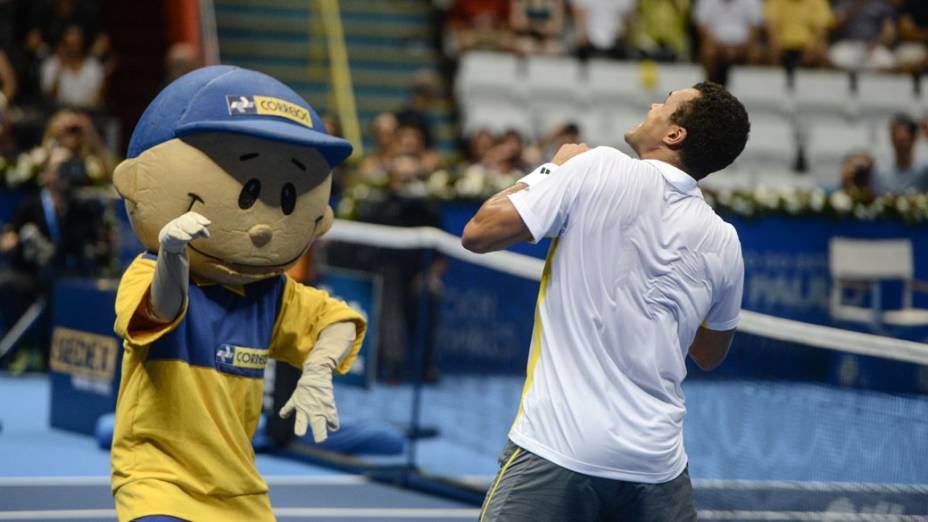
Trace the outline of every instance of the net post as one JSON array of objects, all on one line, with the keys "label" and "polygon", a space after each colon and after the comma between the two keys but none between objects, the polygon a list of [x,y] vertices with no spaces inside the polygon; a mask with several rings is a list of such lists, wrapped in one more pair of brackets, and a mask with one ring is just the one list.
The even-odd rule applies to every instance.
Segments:
[{"label": "net post", "polygon": [[404,474],[404,482],[408,482],[408,477],[416,468],[416,450],[417,442],[421,434],[420,418],[421,414],[422,387],[425,376],[426,359],[428,355],[429,343],[431,342],[429,325],[430,291],[428,283],[429,272],[434,258],[433,248],[424,248],[420,261],[422,269],[420,273],[421,280],[418,297],[412,359],[413,363],[413,393],[409,431],[409,447],[407,465]]}]

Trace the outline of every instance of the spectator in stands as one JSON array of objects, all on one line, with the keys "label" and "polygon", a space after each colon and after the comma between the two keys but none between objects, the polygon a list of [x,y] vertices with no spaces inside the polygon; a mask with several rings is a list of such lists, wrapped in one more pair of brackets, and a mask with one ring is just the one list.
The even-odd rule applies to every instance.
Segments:
[{"label": "spectator in stands", "polygon": [[897,69],[907,72],[918,73],[928,70],[928,3],[923,0],[908,0],[903,2],[899,10],[897,30],[899,40],[899,44],[895,50],[895,57]]},{"label": "spectator in stands", "polygon": [[529,165],[538,164],[550,160],[556,153],[562,145],[574,143],[579,143],[583,142],[579,125],[573,122],[569,122],[558,126],[548,133],[544,135],[538,140],[537,147],[540,151],[540,157],[533,161],[526,157],[526,163]]},{"label": "spectator in stands", "polygon": [[450,39],[446,42],[448,54],[454,56],[474,49],[497,50],[509,49],[510,45],[511,35],[508,24],[509,12],[509,0],[454,0],[447,14],[447,34]]},{"label": "spectator in stands", "polygon": [[[20,151],[19,151],[12,127],[12,122],[10,116],[10,107],[8,101],[2,100],[0,103],[0,162],[13,162]],[[0,179],[0,189],[4,180]]]},{"label": "spectator in stands", "polygon": [[423,69],[415,73],[410,88],[410,96],[406,104],[396,112],[397,123],[401,126],[413,126],[420,130],[426,148],[433,148],[434,144],[430,113],[441,89],[440,85],[441,81],[434,71]]},{"label": "spectator in stands", "polygon": [[477,164],[484,161],[488,153],[494,145],[495,139],[492,133],[486,129],[478,129],[468,140],[466,150],[466,164]]},{"label": "spectator in stands", "polygon": [[441,158],[435,151],[426,146],[424,137],[420,128],[416,126],[407,124],[400,124],[397,128],[393,151],[394,155],[399,155],[406,154],[416,156],[419,160],[423,169],[427,172],[432,172],[438,169],[441,163]]},{"label": "spectator in stands", "polygon": [[634,45],[638,54],[642,57],[659,61],[669,61],[688,60],[690,55],[689,46],[689,33],[688,26],[689,22],[690,0],[648,0],[639,2],[637,11],[632,25],[635,29],[634,38]]},{"label": "spectator in stands", "polygon": [[165,55],[164,65],[165,69],[165,85],[173,81],[187,73],[203,66],[204,62],[196,48],[190,44],[185,42],[180,42],[174,44],[170,47]]},{"label": "spectator in stands", "polygon": [[7,54],[4,50],[0,49],[0,95],[2,95],[4,105],[8,105],[13,102],[18,90],[18,83],[15,70]]},{"label": "spectator in stands", "polygon": [[80,26],[72,25],[65,30],[58,45],[56,53],[46,58],[41,65],[41,87],[46,99],[54,105],[87,109],[95,109],[100,107],[105,85],[105,73],[103,65],[95,56],[88,55],[84,47],[84,33]]},{"label": "spectator in stands", "polygon": [[871,155],[865,152],[856,152],[849,155],[845,160],[842,166],[841,177],[841,184],[840,188],[854,200],[859,201],[869,202],[874,199],[876,191],[874,185],[874,161]]},{"label": "spectator in stands", "polygon": [[764,24],[764,12],[761,0],[700,0],[696,6],[694,15],[698,30],[701,63],[705,69],[707,79],[726,86],[730,67],[735,64],[756,63],[760,60],[759,36]]},{"label": "spectator in stands", "polygon": [[895,58],[889,48],[895,38],[895,7],[887,0],[834,0],[834,8],[836,19],[834,37],[835,41],[829,50],[829,57],[833,65],[839,68],[852,71],[863,70],[888,70],[894,68]]},{"label": "spectator in stands", "polygon": [[811,67],[819,67],[827,64],[827,55],[828,31],[834,23],[834,16],[827,0],[766,0],[766,16],[768,45],[771,57],[771,62],[784,64],[791,80],[795,69],[800,66]]},{"label": "spectator in stands", "polygon": [[371,122],[370,129],[375,144],[373,152],[369,152],[360,160],[358,168],[358,181],[376,185],[384,185],[387,181],[386,165],[392,157],[394,149],[398,124],[395,115],[391,113],[381,113]]},{"label": "spectator in stands", "polygon": [[96,1],[60,0],[34,2],[36,7],[31,14],[32,26],[26,36],[26,47],[35,56],[41,59],[50,54],[56,47],[69,28],[73,26],[79,27],[86,38],[91,42],[89,53],[101,60],[110,51],[110,40],[107,34],[99,30],[99,24],[102,19],[100,2]]},{"label": "spectator in stands", "polygon": [[513,32],[513,50],[517,53],[523,55],[537,54],[552,55],[563,55],[564,49],[562,38],[565,28],[565,12],[566,8],[564,0],[510,0],[510,11],[509,24]]},{"label": "spectator in stands", "polygon": [[629,51],[627,37],[629,33],[631,18],[636,6],[636,0],[572,0],[571,6],[577,43],[576,53],[580,59],[585,60],[594,57],[604,57],[616,59],[624,59],[629,58]]},{"label": "spectator in stands", "polygon": [[489,170],[496,173],[507,174],[523,172],[528,166],[524,158],[525,146],[524,140],[522,136],[518,131],[510,129],[504,132],[497,142],[487,153],[485,157],[485,163],[489,166]]},{"label": "spectator in stands", "polygon": [[79,171],[74,172],[71,181],[77,186],[107,183],[111,180],[113,165],[112,156],[105,146],[90,117],[85,113],[69,110],[63,110],[56,113],[51,117],[47,126],[43,140],[43,146],[47,151],[57,147],[65,147],[80,164]]},{"label": "spectator in stands", "polygon": [[917,122],[909,116],[904,114],[898,114],[890,120],[889,130],[893,153],[893,158],[885,164],[878,164],[877,174],[874,179],[874,188],[876,193],[881,194],[889,193],[898,194],[913,190],[917,192],[928,192],[928,163],[916,161],[915,148],[919,135],[920,128]]}]

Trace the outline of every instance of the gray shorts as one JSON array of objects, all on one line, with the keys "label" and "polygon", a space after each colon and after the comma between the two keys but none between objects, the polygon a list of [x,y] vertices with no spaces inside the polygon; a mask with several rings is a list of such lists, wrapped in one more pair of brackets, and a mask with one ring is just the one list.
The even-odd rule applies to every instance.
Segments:
[{"label": "gray shorts", "polygon": [[500,471],[486,496],[480,516],[480,522],[561,522],[612,521],[635,522],[688,522],[697,520],[691,484],[687,469],[670,482],[655,484],[628,482],[584,475],[561,467],[523,449],[508,441],[500,457]]}]

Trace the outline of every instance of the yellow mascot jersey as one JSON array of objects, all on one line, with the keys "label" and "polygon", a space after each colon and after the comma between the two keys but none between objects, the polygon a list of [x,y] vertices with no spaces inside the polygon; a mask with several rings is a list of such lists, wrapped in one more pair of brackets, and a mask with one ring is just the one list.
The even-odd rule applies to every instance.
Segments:
[{"label": "yellow mascot jersey", "polygon": [[124,353],[112,451],[112,486],[120,522],[148,515],[167,515],[194,521],[274,521],[265,484],[256,470],[251,442],[262,410],[263,376],[268,356],[300,368],[322,329],[338,321],[354,321],[359,331],[352,351],[337,371],[347,372],[360,349],[365,328],[363,317],[325,292],[302,285],[283,275],[234,289],[218,285],[190,285],[187,302],[180,316],[170,325],[153,325],[136,312],[149,291],[157,257],[145,253],[134,260],[122,277],[116,299],[116,333],[124,338]]}]

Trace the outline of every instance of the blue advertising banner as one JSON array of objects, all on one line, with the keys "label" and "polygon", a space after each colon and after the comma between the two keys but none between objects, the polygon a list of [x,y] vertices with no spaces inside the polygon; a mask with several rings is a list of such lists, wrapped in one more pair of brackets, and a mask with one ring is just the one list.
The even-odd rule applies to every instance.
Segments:
[{"label": "blue advertising banner", "polygon": [[53,326],[50,356],[51,404],[50,423],[52,427],[93,435],[98,416],[115,411],[122,357],[122,341],[113,334],[115,296],[118,280],[63,279],[56,283],[53,296],[52,321]]},{"label": "blue advertising banner", "polygon": [[[723,214],[724,219],[733,224],[738,231],[745,263],[745,287],[743,309],[791,319],[920,341],[928,341],[928,327],[883,328],[877,329],[867,324],[833,320],[829,311],[829,298],[832,280],[828,262],[829,241],[835,237],[858,239],[904,239],[912,242],[914,274],[916,280],[928,281],[928,225],[910,225],[894,220],[861,221],[832,219],[823,217],[801,217],[769,216],[755,219]],[[884,285],[882,307],[886,309],[898,308],[902,305],[900,287],[888,280]],[[928,295],[915,293],[913,304],[917,307],[928,307]]]},{"label": "blue advertising banner", "polygon": [[315,287],[328,292],[333,296],[343,300],[367,320],[367,333],[360,352],[347,375],[336,376],[336,382],[365,388],[372,385],[376,376],[377,346],[377,336],[379,329],[379,324],[381,297],[381,281],[378,275],[364,272],[330,268],[325,268],[321,270]]}]

